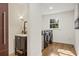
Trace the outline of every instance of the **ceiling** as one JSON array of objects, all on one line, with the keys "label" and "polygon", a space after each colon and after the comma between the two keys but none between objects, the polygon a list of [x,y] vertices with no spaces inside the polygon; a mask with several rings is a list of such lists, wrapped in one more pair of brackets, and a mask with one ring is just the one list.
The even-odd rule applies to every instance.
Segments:
[{"label": "ceiling", "polygon": [[[46,14],[44,15],[48,14],[51,14],[61,12],[72,10],[74,10],[74,5],[76,4],[72,3],[41,3],[40,6],[41,6],[41,10],[42,14]],[[50,10],[49,7],[53,7],[54,8]]]}]

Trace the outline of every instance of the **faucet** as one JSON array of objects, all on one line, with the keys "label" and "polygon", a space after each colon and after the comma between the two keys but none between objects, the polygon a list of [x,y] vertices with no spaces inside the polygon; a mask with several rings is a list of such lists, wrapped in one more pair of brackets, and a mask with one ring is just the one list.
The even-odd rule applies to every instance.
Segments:
[{"label": "faucet", "polygon": [[24,24],[22,32],[24,34],[26,34],[26,25],[24,25],[28,22],[26,21],[24,21]]}]

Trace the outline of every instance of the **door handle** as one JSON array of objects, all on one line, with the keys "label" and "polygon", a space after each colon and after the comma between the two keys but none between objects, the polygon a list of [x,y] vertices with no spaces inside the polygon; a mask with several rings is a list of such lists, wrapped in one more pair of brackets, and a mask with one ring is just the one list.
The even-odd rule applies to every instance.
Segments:
[{"label": "door handle", "polygon": [[3,16],[4,14],[3,18],[4,16],[4,46],[6,43],[6,12],[4,10]]}]

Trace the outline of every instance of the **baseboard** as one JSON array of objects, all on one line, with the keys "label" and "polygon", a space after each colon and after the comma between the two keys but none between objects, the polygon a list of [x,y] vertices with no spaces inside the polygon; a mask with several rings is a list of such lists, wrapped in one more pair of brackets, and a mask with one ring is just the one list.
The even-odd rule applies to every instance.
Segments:
[{"label": "baseboard", "polygon": [[59,42],[55,42],[53,43],[58,43],[70,45],[75,45],[73,44],[65,43]]}]

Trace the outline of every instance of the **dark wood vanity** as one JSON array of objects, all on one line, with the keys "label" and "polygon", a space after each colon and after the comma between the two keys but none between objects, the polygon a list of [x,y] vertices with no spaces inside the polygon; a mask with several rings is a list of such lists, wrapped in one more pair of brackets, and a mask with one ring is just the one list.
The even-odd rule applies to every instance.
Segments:
[{"label": "dark wood vanity", "polygon": [[23,34],[24,35],[16,35],[15,38],[15,55],[22,56],[27,56],[27,35]]}]

